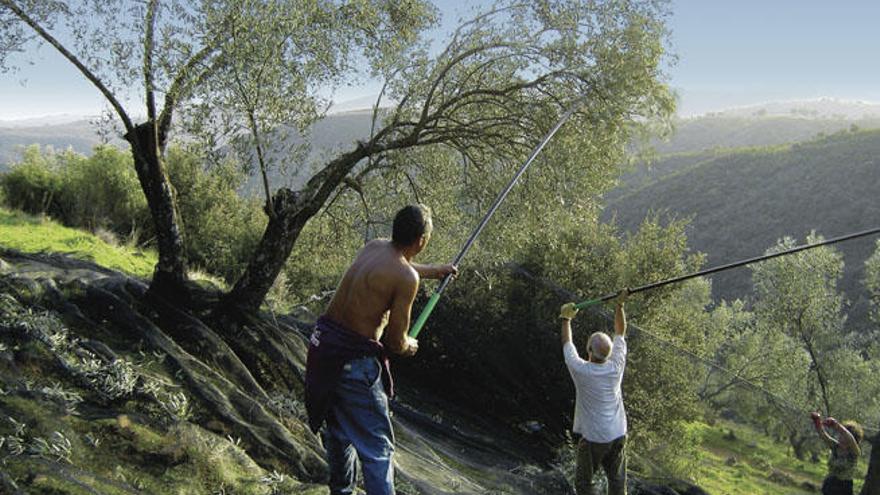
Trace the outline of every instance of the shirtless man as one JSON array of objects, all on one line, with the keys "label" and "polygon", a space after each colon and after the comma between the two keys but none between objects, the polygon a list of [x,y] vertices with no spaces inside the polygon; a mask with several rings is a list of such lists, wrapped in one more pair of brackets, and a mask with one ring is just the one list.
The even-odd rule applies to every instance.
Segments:
[{"label": "shirtless man", "polygon": [[365,489],[368,495],[394,494],[393,469],[393,433],[389,415],[388,397],[394,393],[385,347],[397,354],[412,356],[418,351],[418,342],[407,335],[412,304],[416,295],[420,277],[440,279],[458,271],[453,265],[419,265],[411,260],[424,249],[430,238],[432,227],[430,211],[425,206],[406,206],[395,215],[391,240],[373,240],[365,245],[343,277],[325,314],[319,318],[310,341],[306,375],[306,404],[311,429],[317,432],[326,421],[323,438],[330,470],[330,495],[353,494],[356,484],[355,457],[361,461]]}]

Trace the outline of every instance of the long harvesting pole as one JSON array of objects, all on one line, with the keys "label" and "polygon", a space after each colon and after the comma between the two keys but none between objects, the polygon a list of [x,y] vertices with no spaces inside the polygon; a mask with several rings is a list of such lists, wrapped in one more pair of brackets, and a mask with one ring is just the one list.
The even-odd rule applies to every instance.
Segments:
[{"label": "long harvesting pole", "polygon": [[[702,276],[711,274],[794,253],[823,246],[880,233],[880,228],[875,228],[830,239],[812,244],[806,244],[782,251],[739,261],[707,269],[697,272],[640,286],[629,290],[630,294],[644,291]],[[574,305],[579,309],[610,300],[616,297],[617,293],[604,295],[599,298],[582,301]]]},{"label": "long harvesting pole", "polygon": [[[556,133],[579,107],[583,104],[583,99],[578,99],[561,117],[555,125],[546,134],[504,189],[498,196],[475,230],[473,231],[461,250],[453,261],[454,265],[458,266],[470,249],[477,238],[501,204],[513,188],[519,179]],[[452,280],[452,275],[447,275],[432,295],[419,316],[411,328],[409,335],[416,338],[439,300],[441,295]]]}]

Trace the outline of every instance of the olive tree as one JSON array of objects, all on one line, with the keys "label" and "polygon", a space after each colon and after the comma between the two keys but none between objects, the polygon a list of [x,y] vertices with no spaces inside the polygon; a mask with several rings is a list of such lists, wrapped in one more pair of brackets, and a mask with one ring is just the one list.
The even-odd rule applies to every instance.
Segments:
[{"label": "olive tree", "polygon": [[[842,256],[831,247],[821,247],[815,249],[775,259],[756,265],[753,269],[753,279],[756,295],[755,311],[758,317],[768,325],[795,340],[809,357],[811,370],[815,378],[814,385],[804,399],[809,402],[817,400],[829,415],[833,409],[829,382],[830,352],[844,343],[843,297],[837,288],[837,283],[842,274],[843,264]],[[785,237],[768,254],[795,247],[794,238]],[[821,241],[821,237],[811,234],[807,239],[808,244]]]},{"label": "olive tree", "polygon": [[[842,255],[831,247],[821,247],[761,263],[752,270],[756,293],[755,312],[758,322],[772,332],[779,332],[791,341],[793,348],[803,356],[805,366],[792,370],[787,384],[802,382],[795,390],[789,390],[786,396],[796,406],[806,410],[817,408],[840,417],[861,420],[874,417],[879,413],[877,401],[873,399],[878,394],[877,364],[870,354],[855,346],[853,337],[845,326],[844,299],[837,286],[843,269]],[[786,238],[768,252],[788,249],[794,245],[794,239]],[[807,239],[808,244],[822,241],[822,237],[812,233]],[[798,452],[801,438],[808,433],[795,435],[800,440],[792,444]],[[795,377],[808,377],[801,381]]]},{"label": "olive tree", "polygon": [[[163,159],[176,114],[210,114],[226,101],[214,97],[230,73],[245,66],[277,69],[269,80],[259,69],[238,78],[249,92],[262,83],[272,84],[272,91],[284,104],[275,106],[267,117],[253,107],[242,116],[258,124],[262,119],[283,121],[292,124],[312,121],[321,88],[350,74],[359,61],[358,53],[379,45],[401,48],[433,17],[431,6],[420,2],[290,0],[268,1],[234,0],[221,2],[165,0],[134,1],[130,0],[1,0],[0,5],[0,69],[13,70],[35,43],[49,44],[103,95],[130,146],[135,168],[154,223],[159,257],[151,288],[164,293],[182,293],[186,276],[186,261],[177,205]],[[256,104],[265,101],[256,93]]]},{"label": "olive tree", "polygon": [[[880,322],[880,241],[878,241],[876,250],[866,262],[865,286],[869,291],[873,305],[872,318],[876,325]],[[870,440],[872,444],[871,455],[868,470],[863,487],[861,491],[861,495],[874,495],[880,492],[880,449],[877,448],[877,438],[876,433]],[[874,360],[880,358],[880,349],[875,341],[871,356]]]},{"label": "olive tree", "polygon": [[[364,194],[385,186],[374,179],[399,171],[413,178],[419,171],[406,158],[416,149],[455,157],[487,191],[494,188],[570,105],[582,102],[568,127],[571,134],[562,156],[621,157],[634,137],[657,123],[665,126],[675,104],[664,80],[666,2],[652,0],[500,2],[462,22],[437,48],[425,28],[437,20],[436,11],[424,2],[315,1],[144,2],[54,2],[0,0],[0,26],[19,46],[32,34],[56,47],[104,94],[122,121],[157,230],[160,259],[152,286],[179,287],[185,280],[185,263],[173,196],[161,162],[175,109],[189,116],[190,131],[221,149],[233,142],[249,144],[262,180],[269,223],[245,270],[221,306],[257,309],[287,260],[307,222],[344,188]],[[290,126],[302,128],[321,116],[324,101],[319,90],[360,74],[361,65],[385,82],[370,135],[318,164],[305,164],[300,155],[279,155],[275,136]],[[280,162],[286,167],[314,170],[299,189],[270,187],[268,170]],[[145,106],[146,122],[137,125],[123,107],[122,91],[136,87]],[[58,21],[67,25],[74,51],[49,32]],[[466,173],[453,178],[466,185]],[[158,108],[157,97],[164,96],[164,107]],[[546,180],[541,188],[558,187]],[[607,158],[599,166],[612,167]]]},{"label": "olive tree", "polygon": [[462,162],[484,174],[482,185],[509,175],[511,168],[526,155],[535,142],[575,100],[584,101],[572,124],[574,128],[601,128],[601,135],[581,141],[581,149],[594,148],[615,149],[640,121],[668,116],[672,107],[669,93],[661,79],[663,11],[655,2],[593,2],[569,1],[526,4],[505,2],[460,24],[438,54],[416,44],[406,57],[378,60],[379,73],[385,82],[382,97],[394,104],[377,116],[370,136],[328,161],[297,192],[282,187],[274,194],[272,215],[263,238],[248,268],[226,299],[244,307],[256,307],[283,266],[306,222],[321,209],[341,184],[362,193],[374,174],[411,166],[399,157],[417,148],[427,148],[436,153],[454,152]]}]

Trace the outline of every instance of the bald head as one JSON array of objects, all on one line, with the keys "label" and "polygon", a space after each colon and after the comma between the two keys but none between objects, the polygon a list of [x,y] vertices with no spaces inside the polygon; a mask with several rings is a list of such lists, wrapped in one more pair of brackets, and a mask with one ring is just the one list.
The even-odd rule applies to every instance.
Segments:
[{"label": "bald head", "polygon": [[597,362],[603,362],[607,359],[611,352],[613,344],[610,338],[603,332],[595,332],[590,337],[588,341],[588,351],[591,355],[591,360]]}]

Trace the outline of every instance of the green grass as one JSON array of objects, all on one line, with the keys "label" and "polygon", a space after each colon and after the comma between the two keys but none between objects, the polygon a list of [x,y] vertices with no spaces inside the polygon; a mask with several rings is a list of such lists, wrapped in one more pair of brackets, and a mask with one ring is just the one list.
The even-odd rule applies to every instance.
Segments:
[{"label": "green grass", "polygon": [[[801,486],[805,481],[819,487],[826,473],[826,456],[821,456],[821,462],[799,461],[791,452],[786,444],[780,443],[755,431],[747,426],[719,420],[714,426],[698,423],[692,425],[702,438],[702,448],[703,454],[694,474],[696,483],[711,494],[740,495],[760,494],[781,495],[810,493]],[[775,471],[789,477],[792,483],[771,479],[771,474]],[[863,454],[857,473],[865,473],[867,466],[867,456]],[[858,493],[863,480],[857,478],[854,492]],[[735,465],[729,465],[727,460],[736,457]],[[728,436],[731,431],[734,437]]]},{"label": "green grass", "polygon": [[0,246],[28,253],[48,252],[68,254],[80,259],[91,261],[108,268],[124,272],[137,277],[146,278],[151,276],[157,260],[156,253],[149,251],[143,251],[125,246],[114,246],[87,232],[66,227],[44,217],[37,217],[0,208]]}]

